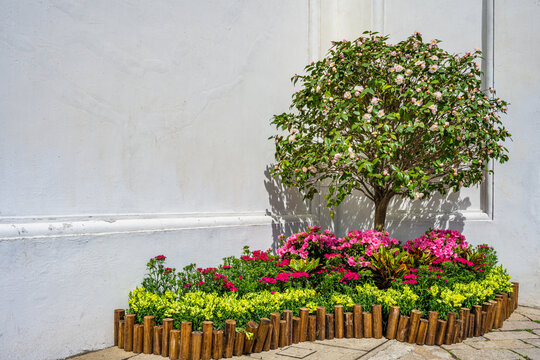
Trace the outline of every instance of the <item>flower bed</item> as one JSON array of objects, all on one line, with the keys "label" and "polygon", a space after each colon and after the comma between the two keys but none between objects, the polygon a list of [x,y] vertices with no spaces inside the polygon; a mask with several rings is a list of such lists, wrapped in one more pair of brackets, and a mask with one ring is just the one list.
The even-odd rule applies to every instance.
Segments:
[{"label": "flower bed", "polygon": [[310,227],[306,231],[281,239],[282,245],[273,256],[270,251],[250,251],[245,247],[243,256],[226,258],[221,266],[214,268],[198,268],[192,264],[179,271],[165,266],[166,256],[160,255],[149,260],[147,274],[140,288],[134,289],[129,296],[129,310],[115,310],[115,344],[128,351],[159,354],[175,359],[216,359],[277,348],[299,342],[339,338],[385,337],[420,344],[451,344],[499,327],[517,306],[518,284],[509,282],[510,277],[498,263],[495,251],[487,245],[469,246],[462,234],[454,231],[438,230],[429,231],[422,237],[401,244],[384,233],[373,231],[352,231],[340,239],[327,230],[322,233],[318,227]]}]

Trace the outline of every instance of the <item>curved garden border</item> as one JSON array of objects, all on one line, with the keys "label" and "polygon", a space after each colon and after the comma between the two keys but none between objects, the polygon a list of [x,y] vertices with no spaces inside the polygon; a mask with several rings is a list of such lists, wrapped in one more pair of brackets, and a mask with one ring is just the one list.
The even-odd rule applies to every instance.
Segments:
[{"label": "curved garden border", "polygon": [[402,315],[398,306],[391,306],[387,320],[383,322],[381,305],[373,305],[370,312],[363,312],[362,305],[353,305],[353,312],[344,312],[344,305],[336,305],[333,313],[326,313],[325,307],[318,307],[315,315],[309,315],[309,308],[300,308],[299,317],[294,317],[292,310],[285,310],[281,313],[272,313],[270,318],[261,318],[259,322],[249,321],[244,333],[236,331],[236,320],[226,320],[225,330],[214,330],[212,321],[203,321],[202,331],[192,331],[192,322],[182,321],[180,329],[173,329],[173,319],[167,318],[163,320],[163,325],[154,326],[154,316],[144,316],[144,324],[135,324],[135,314],[125,314],[125,309],[114,310],[114,344],[122,349],[136,353],[155,354],[174,360],[199,360],[218,359],[271,350],[301,342],[339,338],[383,338],[383,327],[385,327],[385,338],[421,345],[437,345],[458,343],[469,337],[479,336],[491,330],[502,327],[503,321],[507,319],[518,306],[519,283],[513,282],[513,292],[497,294],[495,299],[473,306],[473,309],[462,308],[459,313],[448,312],[446,321],[439,319],[438,312],[430,311],[427,319],[422,319],[420,310],[412,310],[410,316]]}]

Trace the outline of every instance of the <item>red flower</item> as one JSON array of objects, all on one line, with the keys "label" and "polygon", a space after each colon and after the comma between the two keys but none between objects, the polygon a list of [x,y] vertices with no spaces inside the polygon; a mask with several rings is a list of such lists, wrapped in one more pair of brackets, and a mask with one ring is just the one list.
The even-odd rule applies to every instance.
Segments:
[{"label": "red flower", "polygon": [[284,267],[289,265],[290,264],[290,260],[286,259],[281,261],[280,261],[275,265],[278,267]]},{"label": "red flower", "polygon": [[164,269],[163,272],[163,273],[167,274],[171,272],[172,272],[173,269],[169,267],[168,267]]},{"label": "red flower", "polygon": [[166,258],[167,257],[163,255],[159,255],[155,257],[151,259],[155,260],[165,260]]}]

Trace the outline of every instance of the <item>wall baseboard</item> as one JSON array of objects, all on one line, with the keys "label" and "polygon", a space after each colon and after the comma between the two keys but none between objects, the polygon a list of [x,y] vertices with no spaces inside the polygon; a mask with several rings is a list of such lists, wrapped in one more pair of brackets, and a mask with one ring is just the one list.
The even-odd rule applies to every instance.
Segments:
[{"label": "wall baseboard", "polygon": [[284,215],[267,215],[261,212],[255,213],[214,213],[170,214],[122,214],[112,215],[108,214],[87,216],[38,217],[10,218],[0,219],[0,241],[40,238],[75,237],[90,235],[105,235],[121,233],[146,232],[156,232],[224,227],[270,226],[274,224],[285,224],[301,222],[311,222],[315,216],[308,214]]}]

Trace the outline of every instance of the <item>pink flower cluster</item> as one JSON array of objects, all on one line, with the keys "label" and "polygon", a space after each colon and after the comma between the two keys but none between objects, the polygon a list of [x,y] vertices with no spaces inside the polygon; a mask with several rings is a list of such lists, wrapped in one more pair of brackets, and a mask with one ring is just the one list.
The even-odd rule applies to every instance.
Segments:
[{"label": "pink flower cluster", "polygon": [[358,266],[363,267],[369,264],[362,255],[371,256],[381,246],[386,247],[399,244],[398,240],[389,237],[387,232],[379,232],[374,230],[358,231],[349,231],[347,235],[343,238],[338,238],[328,230],[319,233],[320,227],[310,227],[307,232],[302,232],[294,234],[287,238],[283,246],[277,249],[277,253],[280,258],[286,258],[292,255],[305,259],[309,257],[314,257],[315,252],[326,253],[322,255],[327,259],[335,257],[344,257],[346,262],[351,266]]},{"label": "pink flower cluster", "polygon": [[165,260],[166,258],[167,257],[163,255],[160,255],[156,256],[150,260]]},{"label": "pink flower cluster", "polygon": [[341,283],[346,284],[347,284],[348,281],[353,281],[361,278],[361,274],[359,274],[355,272],[347,271],[349,272],[344,273],[342,278],[340,281]]},{"label": "pink flower cluster", "polygon": [[405,250],[410,251],[419,250],[428,252],[440,259],[446,260],[458,257],[458,250],[468,248],[468,244],[462,234],[453,230],[432,230],[431,232],[413,240],[408,240],[404,246],[403,246]]},{"label": "pink flower cluster", "polygon": [[470,267],[474,266],[474,263],[471,262],[465,259],[461,258],[454,258],[453,261],[455,263],[461,263]]},{"label": "pink flower cluster", "polygon": [[324,254],[324,256],[326,259],[335,258],[333,257],[338,257],[342,258],[343,256],[341,254],[333,253],[331,254]]},{"label": "pink flower cluster", "polygon": [[253,252],[253,256],[249,256],[245,255],[240,257],[242,260],[247,261],[259,260],[266,261],[272,261],[272,259],[268,257],[268,252],[260,251],[261,250],[256,250]]},{"label": "pink flower cluster", "polygon": [[404,280],[403,283],[406,284],[412,285],[417,284],[417,280],[416,279],[418,276],[415,274],[410,273],[412,274],[403,275]]},{"label": "pink flower cluster", "polygon": [[345,250],[352,247],[356,244],[359,244],[365,247],[365,255],[370,256],[381,246],[388,247],[392,245],[397,245],[399,241],[388,236],[388,232],[380,232],[373,230],[360,231],[356,230],[351,230],[353,231],[349,231],[346,237],[342,239],[338,239],[339,245],[332,248],[339,251]]},{"label": "pink flower cluster", "polygon": [[279,267],[284,267],[289,265],[290,264],[290,260],[286,259],[285,259],[283,260],[282,260],[278,262],[277,262],[276,266]]},{"label": "pink flower cluster", "polygon": [[308,232],[302,232],[294,234],[287,238],[283,246],[277,249],[277,253],[280,258],[284,258],[292,255],[296,255],[302,259],[306,259],[310,256],[309,252],[310,248],[328,249],[337,244],[339,240],[329,230],[325,230],[322,234],[319,233],[320,227],[312,226],[314,227],[308,227]]},{"label": "pink flower cluster", "polygon": [[[236,292],[237,290],[233,282],[229,281],[229,280],[226,275],[218,273],[216,268],[210,267],[208,268],[197,268],[196,270],[202,274],[200,275],[209,274],[214,274],[212,278],[215,280],[221,280],[222,282],[222,287],[232,292]],[[226,269],[231,268],[230,266],[221,266],[221,269]],[[204,283],[203,281],[199,281],[196,285],[203,285]],[[187,284],[184,286],[189,285],[188,287],[192,286],[192,284]],[[199,277],[202,278],[202,276]],[[241,277],[238,278],[241,279]]]},{"label": "pink flower cluster", "polygon": [[309,278],[309,274],[305,272],[285,272],[283,273],[278,274],[275,278],[268,277],[264,277],[258,281],[264,284],[274,284],[279,281],[287,283],[291,278],[296,279],[306,277],[304,278]]}]

